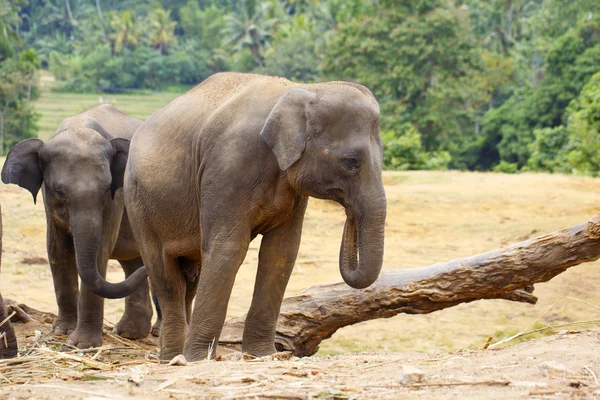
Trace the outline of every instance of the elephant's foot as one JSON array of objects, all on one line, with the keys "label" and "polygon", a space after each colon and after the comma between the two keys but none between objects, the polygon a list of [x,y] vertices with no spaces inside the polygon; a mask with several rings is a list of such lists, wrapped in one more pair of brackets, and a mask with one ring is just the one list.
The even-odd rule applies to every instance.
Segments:
[{"label": "elephant's foot", "polygon": [[77,327],[73,333],[69,337],[67,341],[67,345],[72,346],[83,349],[94,347],[98,347],[102,346],[103,341],[102,336],[102,331],[100,330],[93,331],[84,329]]},{"label": "elephant's foot", "polygon": [[16,356],[18,349],[16,336],[13,328],[8,321],[4,325],[0,326],[0,359],[8,358],[12,358]]},{"label": "elephant's foot", "polygon": [[77,326],[77,316],[65,316],[59,314],[59,315],[52,325],[52,329],[55,334],[60,335],[68,335],[72,334],[75,330]]},{"label": "elephant's foot", "polygon": [[263,345],[253,344],[249,344],[247,345],[242,342],[242,352],[248,354],[252,356],[259,357],[268,356],[277,353],[277,351],[274,344]]},{"label": "elephant's foot", "polygon": [[[163,330],[160,340],[161,341],[160,348],[160,352],[159,356],[160,360],[168,362],[178,355],[182,354],[187,355],[184,351],[184,343],[177,340],[174,341],[169,344],[164,344],[164,336],[165,332]],[[187,357],[186,355],[186,360],[191,361]],[[197,359],[194,361],[198,361]]]},{"label": "elephant's foot", "polygon": [[190,344],[186,343],[183,354],[188,362],[193,362],[211,359],[215,359],[217,355],[216,350],[217,345],[217,341],[209,343],[208,345],[205,343]]},{"label": "elephant's foot", "polygon": [[157,319],[153,326],[152,325],[151,333],[153,336],[158,337],[160,336],[162,321],[161,319]]},{"label": "elephant's foot", "polygon": [[150,318],[146,317],[142,318],[132,318],[124,315],[114,328],[113,332],[122,337],[133,339],[138,339],[145,338],[151,330]]}]

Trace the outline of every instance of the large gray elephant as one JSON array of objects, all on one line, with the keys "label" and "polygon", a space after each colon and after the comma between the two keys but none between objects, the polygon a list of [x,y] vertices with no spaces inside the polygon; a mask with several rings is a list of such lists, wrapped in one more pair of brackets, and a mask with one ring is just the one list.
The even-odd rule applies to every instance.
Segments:
[{"label": "large gray elephant", "polygon": [[[215,75],[154,113],[140,126],[131,144],[124,185],[126,207],[136,239],[163,312],[163,322],[160,340],[161,358],[168,359],[182,352],[189,361],[214,357],[236,273],[246,254],[250,241],[259,234],[263,234],[253,298],[243,333],[243,351],[257,356],[276,352],[274,341],[275,326],[285,289],[297,256],[308,196],[334,200],[345,207],[347,217],[340,252],[340,269],[343,279],[352,287],[365,288],[376,280],[382,267],[386,210],[386,198],[382,182],[382,144],[379,133],[379,106],[371,92],[361,85],[344,82],[298,84],[282,78],[233,73]],[[197,291],[192,315],[190,304]]]},{"label": "large gray elephant", "polygon": [[[130,338],[143,338],[149,333],[152,313],[147,276],[124,210],[122,183],[129,147],[129,141],[142,121],[126,115],[111,105],[100,105],[71,118],[65,119],[51,139],[45,142],[37,139],[23,140],[10,150],[2,171],[2,182],[16,184],[30,191],[35,203],[38,190],[42,189],[47,221],[47,250],[54,283],[59,312],[53,327],[56,334],[70,334],[67,343],[82,348],[102,346],[102,331],[104,298],[98,297],[117,298],[128,296],[125,302],[125,312],[115,329],[118,334]],[[105,281],[108,258],[119,260],[127,277],[125,281],[114,285]],[[78,286],[78,273],[82,283],[80,294]]]},{"label": "large gray elephant", "polygon": [[[0,295],[0,323],[4,323],[0,327],[0,359],[7,358],[11,358],[16,356],[18,348],[15,332],[9,320],[7,320],[7,313],[2,296]],[[1,269],[2,251],[2,236],[3,232],[2,225],[2,219],[1,208],[0,211],[0,267]]]}]

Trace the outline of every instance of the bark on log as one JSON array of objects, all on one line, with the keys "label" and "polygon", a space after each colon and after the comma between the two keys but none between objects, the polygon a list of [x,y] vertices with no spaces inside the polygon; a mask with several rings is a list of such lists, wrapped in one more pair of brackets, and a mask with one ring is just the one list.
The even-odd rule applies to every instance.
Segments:
[{"label": "bark on log", "polygon": [[[376,318],[388,318],[401,313],[424,314],[480,299],[503,299],[532,303],[537,300],[531,293],[533,284],[547,281],[572,266],[600,258],[600,213],[585,223],[522,242],[508,247],[473,256],[413,269],[387,271],[369,288],[361,290],[354,289],[343,283],[316,285],[296,295],[284,299],[277,324],[276,341],[278,349],[291,351],[299,357],[315,354],[321,341],[328,338],[341,327]],[[245,316],[227,320],[219,344],[226,346],[240,346]]]}]

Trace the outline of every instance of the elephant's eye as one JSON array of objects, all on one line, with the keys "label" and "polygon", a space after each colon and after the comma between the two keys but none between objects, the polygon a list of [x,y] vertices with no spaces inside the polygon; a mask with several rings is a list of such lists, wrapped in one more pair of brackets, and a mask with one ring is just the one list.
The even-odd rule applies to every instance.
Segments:
[{"label": "elephant's eye", "polygon": [[55,188],[54,191],[58,198],[65,202],[66,198],[66,197],[62,189],[60,188]]},{"label": "elephant's eye", "polygon": [[349,170],[354,171],[358,169],[360,165],[360,162],[358,158],[354,156],[346,156],[341,159],[341,162],[344,167]]}]

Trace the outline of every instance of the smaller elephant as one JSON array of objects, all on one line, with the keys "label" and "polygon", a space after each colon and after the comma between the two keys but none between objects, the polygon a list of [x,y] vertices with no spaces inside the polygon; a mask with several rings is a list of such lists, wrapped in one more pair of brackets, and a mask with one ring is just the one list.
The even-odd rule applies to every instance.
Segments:
[{"label": "smaller elephant", "polygon": [[[147,275],[124,209],[122,184],[129,148],[129,141],[142,121],[124,114],[112,105],[100,105],[63,121],[55,134],[46,142],[36,139],[23,140],[10,150],[2,171],[2,182],[16,184],[30,191],[35,202],[38,191],[42,189],[47,221],[47,250],[54,283],[59,312],[53,327],[56,334],[70,334],[67,343],[82,348],[101,346],[104,298],[125,298],[125,313],[115,328],[116,333],[127,338],[143,338],[150,332],[152,312]],[[105,278],[108,259],[116,259],[121,263],[127,279],[119,284],[108,283]],[[78,283],[78,274],[82,282],[80,291]]]},{"label": "smaller elephant", "polygon": [[[0,295],[0,359],[16,357],[18,347],[15,332],[8,319],[7,313],[2,296]],[[0,210],[0,266],[1,268],[2,248],[2,223],[1,208]]]}]

